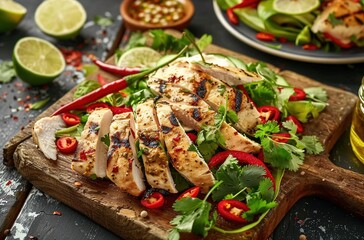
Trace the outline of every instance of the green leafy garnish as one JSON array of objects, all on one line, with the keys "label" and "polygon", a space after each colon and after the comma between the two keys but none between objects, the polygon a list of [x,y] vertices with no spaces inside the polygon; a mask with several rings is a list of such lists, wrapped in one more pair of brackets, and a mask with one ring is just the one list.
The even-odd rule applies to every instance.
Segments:
[{"label": "green leafy garnish", "polygon": [[86,80],[82,82],[81,82],[77,88],[74,94],[74,99],[76,99],[87,94],[88,93],[101,87],[101,86],[97,81],[91,80]]},{"label": "green leafy garnish", "polygon": [[328,21],[335,27],[335,26],[343,24],[343,21],[340,19],[336,18],[334,13],[330,13],[328,17]]},{"label": "green leafy garnish", "polygon": [[214,226],[217,215],[215,211],[210,218],[210,213],[212,205],[207,200],[209,196],[222,182],[217,182],[210,190],[206,195],[204,199],[194,198],[189,197],[178,200],[173,204],[173,209],[179,213],[170,223],[175,226],[169,232],[168,240],[176,240],[180,239],[180,233],[182,232],[193,233],[205,237],[208,235],[208,231]]},{"label": "green leafy garnish", "polygon": [[78,125],[71,126],[67,128],[59,129],[61,130],[56,131],[55,136],[58,137],[64,137],[69,136],[78,138],[80,137],[82,132],[84,128],[84,124],[76,124]]},{"label": "green leafy garnish", "polygon": [[109,26],[113,24],[113,22],[112,18],[100,16],[95,16],[93,20],[94,20],[94,23],[100,26],[105,27]]},{"label": "green leafy garnish", "polygon": [[110,139],[109,134],[104,135],[106,136],[101,137],[101,142],[103,142],[108,148],[110,145]]},{"label": "green leafy garnish", "polygon": [[4,61],[0,62],[0,83],[6,83],[11,81],[16,75],[15,68],[14,70],[13,62],[11,61]]}]

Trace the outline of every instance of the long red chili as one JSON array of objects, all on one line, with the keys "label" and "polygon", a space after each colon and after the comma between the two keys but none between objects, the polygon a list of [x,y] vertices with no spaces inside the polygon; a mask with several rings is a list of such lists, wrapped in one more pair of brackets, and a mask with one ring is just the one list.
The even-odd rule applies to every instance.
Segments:
[{"label": "long red chili", "polygon": [[186,45],[177,55],[168,61],[162,64],[150,69],[145,70],[139,73],[127,76],[121,79],[106,84],[99,88],[89,93],[84,95],[77,99],[61,107],[51,115],[56,115],[73,110],[78,109],[83,109],[86,105],[99,99],[107,95],[124,89],[134,82],[135,82],[160,68],[165,66],[172,62],[181,56],[188,48]]},{"label": "long red chili", "polygon": [[266,177],[267,177],[272,181],[274,188],[275,186],[275,182],[274,178],[269,170],[265,164],[261,160],[250,154],[245,152],[232,150],[226,150],[228,151],[223,151],[216,154],[211,158],[208,164],[209,168],[211,169],[222,164],[230,154],[231,156],[235,157],[241,164],[246,164],[251,165],[260,166],[264,168],[266,172]]},{"label": "long red chili", "polygon": [[142,72],[140,68],[135,68],[119,67],[115,65],[109,64],[106,63],[100,60],[93,55],[89,55],[89,57],[93,62],[93,63],[101,69],[107,72],[115,74],[122,76],[126,76],[138,73]]},{"label": "long red chili", "polygon": [[260,0],[243,0],[242,2],[233,6],[228,8],[226,11],[227,16],[229,21],[233,24],[236,25],[238,25],[239,20],[235,13],[232,11],[235,9],[247,7],[256,7]]}]

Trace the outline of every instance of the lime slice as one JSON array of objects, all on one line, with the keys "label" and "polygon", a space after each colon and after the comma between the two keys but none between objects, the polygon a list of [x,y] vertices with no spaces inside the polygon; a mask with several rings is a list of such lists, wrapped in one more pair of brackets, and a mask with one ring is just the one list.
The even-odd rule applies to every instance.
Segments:
[{"label": "lime slice", "polygon": [[36,10],[35,15],[35,21],[39,28],[46,34],[59,39],[69,39],[77,36],[86,21],[87,15],[82,5],[78,1],[74,0],[45,0],[40,4]]},{"label": "lime slice", "polygon": [[15,2],[10,0],[0,0],[0,33],[9,31],[15,28],[21,21],[25,15],[27,11],[23,6],[18,3]]},{"label": "lime slice", "polygon": [[288,14],[291,15],[302,14],[310,12],[314,10],[320,6],[320,0],[274,0],[273,3],[273,9],[280,13]]},{"label": "lime slice", "polygon": [[160,53],[153,49],[148,47],[137,47],[126,51],[126,52],[122,54],[117,63],[118,66],[123,67],[139,67],[144,69],[145,68],[151,68],[155,66],[162,56]]},{"label": "lime slice", "polygon": [[14,48],[13,55],[13,59],[14,67],[18,77],[24,81],[32,85],[42,85],[50,82],[61,74],[65,67],[65,62],[64,58],[62,54],[55,46],[48,42],[44,40],[38,38],[32,37],[26,37],[19,40],[16,44]]}]

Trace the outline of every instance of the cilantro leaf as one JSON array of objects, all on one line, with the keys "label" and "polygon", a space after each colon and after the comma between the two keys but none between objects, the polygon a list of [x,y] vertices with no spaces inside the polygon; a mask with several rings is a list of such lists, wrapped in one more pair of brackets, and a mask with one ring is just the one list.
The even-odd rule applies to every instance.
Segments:
[{"label": "cilantro leaf", "polygon": [[15,78],[16,74],[15,70],[13,66],[13,62],[11,61],[2,61],[0,64],[0,83],[6,83],[11,81],[14,76]]},{"label": "cilantro leaf", "polygon": [[308,154],[318,154],[324,151],[324,149],[317,136],[303,136],[301,140],[302,144],[303,143]]},{"label": "cilantro leaf", "polygon": [[[249,165],[244,166],[240,166],[238,162],[235,158],[231,158],[226,160],[225,161],[216,172],[216,179],[224,182],[212,193],[212,197],[214,201],[218,201],[224,199],[226,195],[231,194],[235,194],[239,193],[241,189],[248,188],[258,189],[259,183],[262,179],[266,173],[264,168],[259,166]],[[236,196],[235,195],[235,199],[240,200],[245,200],[246,192],[242,192]]]},{"label": "cilantro leaf", "polygon": [[311,87],[307,88],[304,88],[304,90],[306,94],[306,98],[314,101],[318,101],[327,102],[328,99],[327,92],[323,89],[319,87]]},{"label": "cilantro leaf", "polygon": [[336,18],[335,14],[334,13],[330,13],[328,17],[328,21],[334,26],[335,26],[343,24],[343,21],[340,19]]},{"label": "cilantro leaf", "polygon": [[260,194],[259,192],[253,192],[247,196],[247,205],[249,208],[249,210],[243,213],[243,218],[248,219],[246,220],[251,221],[253,220],[255,215],[258,214],[266,212],[268,210],[277,206],[277,203],[274,201],[267,202],[269,201],[263,199]]},{"label": "cilantro leaf", "polygon": [[101,143],[102,141],[105,145],[109,147],[110,145],[110,139],[109,134],[104,135],[106,136],[101,137]]},{"label": "cilantro leaf", "polygon": [[99,25],[100,26],[105,27],[109,26],[113,24],[113,20],[111,18],[107,17],[99,16],[95,16],[93,20],[95,24]]}]

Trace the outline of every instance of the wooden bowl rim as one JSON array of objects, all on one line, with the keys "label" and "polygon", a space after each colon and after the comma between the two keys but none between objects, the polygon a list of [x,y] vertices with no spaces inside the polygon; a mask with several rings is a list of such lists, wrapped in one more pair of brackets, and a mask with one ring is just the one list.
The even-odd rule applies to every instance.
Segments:
[{"label": "wooden bowl rim", "polygon": [[190,0],[177,0],[182,3],[183,3],[185,10],[186,13],[184,17],[176,22],[165,25],[158,25],[152,24],[142,23],[134,19],[129,15],[128,11],[128,7],[134,0],[123,0],[120,7],[120,11],[121,15],[127,26],[128,28],[128,26],[134,29],[144,30],[151,29],[155,29],[159,28],[164,29],[168,28],[172,29],[174,28],[178,29],[178,27],[186,25],[188,22],[192,17],[195,11],[193,2]]}]

